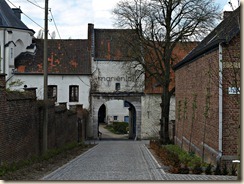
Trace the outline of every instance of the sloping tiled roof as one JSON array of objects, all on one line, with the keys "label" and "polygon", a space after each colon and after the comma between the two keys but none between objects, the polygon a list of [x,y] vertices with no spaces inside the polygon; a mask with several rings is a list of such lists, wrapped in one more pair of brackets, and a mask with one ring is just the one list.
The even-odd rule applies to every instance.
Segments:
[{"label": "sloping tiled roof", "polygon": [[0,27],[13,28],[26,30],[30,30],[30,31],[34,32],[34,31],[28,28],[14,13],[14,12],[6,2],[5,0],[0,0]]},{"label": "sloping tiled roof", "polygon": [[128,46],[123,41],[125,36],[131,36],[133,30],[127,29],[94,29],[95,37],[95,60],[99,60],[124,61],[130,59],[128,58],[130,50]]},{"label": "sloping tiled roof", "polygon": [[227,43],[232,40],[233,37],[240,33],[240,7],[234,11],[219,24],[203,41],[199,43],[199,45],[194,49],[180,62],[174,66],[174,70],[176,70],[184,65],[189,62],[192,61],[203,54],[215,48],[220,44],[218,43]]},{"label": "sloping tiled roof", "polygon": [[[51,74],[82,74],[80,75],[87,74],[91,74],[91,62],[90,53],[88,50],[88,40],[57,40],[48,40],[48,73]],[[36,53],[34,54],[27,53],[23,53],[15,59],[15,66],[17,70],[16,74],[20,73],[31,74],[39,74],[43,73],[43,50],[44,40],[40,39],[35,40],[36,46]]]}]

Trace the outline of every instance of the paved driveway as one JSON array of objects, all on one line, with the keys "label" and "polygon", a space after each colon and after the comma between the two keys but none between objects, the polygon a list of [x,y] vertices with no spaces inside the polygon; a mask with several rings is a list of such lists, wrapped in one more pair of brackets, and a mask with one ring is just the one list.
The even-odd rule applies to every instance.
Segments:
[{"label": "paved driveway", "polygon": [[142,141],[132,141],[127,140],[123,141],[100,141],[99,144],[70,162],[42,179],[47,180],[162,180],[162,175],[164,172],[158,168],[158,166],[149,152],[145,145],[146,142]]},{"label": "paved driveway", "polygon": [[162,170],[145,145],[148,144],[148,141],[132,141],[126,140],[120,141],[99,141],[98,145],[94,147],[70,162],[60,168],[52,173],[44,177],[43,180],[102,180],[236,180],[236,177],[228,176],[218,176],[196,175],[167,174]]}]

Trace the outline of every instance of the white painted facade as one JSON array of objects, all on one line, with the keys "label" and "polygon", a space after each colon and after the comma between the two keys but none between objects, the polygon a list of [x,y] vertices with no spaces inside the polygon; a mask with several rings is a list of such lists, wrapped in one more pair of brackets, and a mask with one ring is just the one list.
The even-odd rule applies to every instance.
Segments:
[{"label": "white painted facade", "polygon": [[0,60],[1,58],[0,67],[0,72],[3,73],[7,74],[6,78],[7,80],[12,76],[12,72],[14,69],[14,59],[18,56],[23,52],[27,52],[34,53],[36,48],[32,49],[27,49],[27,47],[31,45],[33,37],[33,32],[29,30],[25,30],[10,28],[0,28]]},{"label": "white painted facade", "polygon": [[[112,93],[112,92],[116,93],[116,83],[120,83],[120,90],[117,92],[144,92],[144,78],[141,78],[139,83],[135,86],[134,78],[130,76],[127,68],[131,66],[125,63],[127,62],[117,61],[94,61],[93,70],[94,71],[93,78],[93,83],[95,80],[96,90],[97,92]],[[160,94],[146,94],[141,97],[141,109],[139,109],[141,116],[140,129],[141,127],[141,136],[140,134],[141,139],[145,139],[153,137],[159,137],[160,124],[161,110],[160,104],[161,102],[161,98]],[[121,119],[128,114],[123,112],[124,105],[122,100],[120,103],[115,100],[111,101],[105,103],[107,110],[107,120],[113,120],[113,116],[118,113]],[[173,96],[170,102],[170,114],[169,121],[175,120],[175,97]]]},{"label": "white painted facade", "polygon": [[[95,87],[95,91],[100,92],[117,92],[115,91],[122,92],[143,92],[144,90],[144,85],[142,85],[144,81],[144,77],[142,75],[137,81],[135,76],[129,74],[128,70],[129,66],[130,66],[128,62],[118,61],[93,61],[92,70],[94,71],[93,74],[92,81]],[[120,89],[116,91],[116,83],[120,84]]]},{"label": "white painted facade", "polygon": [[[76,75],[49,75],[48,78],[48,85],[57,85],[57,103],[60,103],[67,102],[67,107],[68,109],[70,105],[83,104],[83,108],[89,109],[90,107],[89,101],[90,85],[90,76]],[[37,98],[39,99],[43,99],[43,86],[44,82],[43,79],[43,75],[21,75],[19,74],[12,77],[11,80],[12,81],[19,79],[23,82],[23,85],[18,87],[12,88],[14,89],[18,89],[20,90],[24,88],[24,85],[27,85],[28,89],[33,87],[37,88]],[[79,101],[77,102],[69,102],[69,86],[71,85],[75,85],[79,86]]]},{"label": "white painted facade", "polygon": [[[144,80],[141,76],[140,80],[136,80],[134,76],[130,75],[128,71],[129,64],[126,64],[129,62],[117,61],[93,61],[93,63],[92,68],[94,72],[93,73],[92,82],[96,92],[106,93],[127,92],[143,92],[144,88],[143,83]],[[124,101],[122,100],[113,100],[105,103],[106,109],[106,123],[110,123],[114,121],[125,121],[126,116],[128,117],[129,116],[129,112],[128,107],[124,107]],[[115,120],[116,118],[117,115],[117,120]]]},{"label": "white painted facade", "polygon": [[106,108],[106,114],[107,116],[105,120],[106,123],[111,124],[113,122],[125,122],[127,118],[128,116],[129,118],[129,112],[128,107],[124,107],[124,101],[122,100],[112,100],[110,101],[109,101],[104,104]]},{"label": "white painted facade", "polygon": [[[158,94],[145,94],[142,98],[142,125],[141,129],[142,129],[141,133],[143,138],[148,138],[159,137],[160,123],[161,113],[161,109],[160,105],[161,101],[161,96]],[[175,120],[175,98],[176,97],[172,96],[170,102],[170,110],[169,121],[174,120]]]}]

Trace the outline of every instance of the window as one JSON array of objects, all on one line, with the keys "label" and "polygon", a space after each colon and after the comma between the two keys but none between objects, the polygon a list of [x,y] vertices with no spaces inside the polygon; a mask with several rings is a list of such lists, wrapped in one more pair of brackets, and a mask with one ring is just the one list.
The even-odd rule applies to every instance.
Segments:
[{"label": "window", "polygon": [[70,87],[69,85],[69,101],[72,102],[78,102],[79,100],[78,101],[79,97],[79,86],[75,85],[71,85]]},{"label": "window", "polygon": [[57,101],[57,85],[49,85],[48,88],[48,99],[52,99],[56,101]]},{"label": "window", "polygon": [[129,116],[124,116],[124,122],[130,123],[129,122]]},{"label": "window", "polygon": [[114,116],[114,119],[115,121],[118,120],[118,116]]},{"label": "window", "polygon": [[120,90],[120,83],[116,83],[115,86],[115,90],[118,90],[116,91]]}]

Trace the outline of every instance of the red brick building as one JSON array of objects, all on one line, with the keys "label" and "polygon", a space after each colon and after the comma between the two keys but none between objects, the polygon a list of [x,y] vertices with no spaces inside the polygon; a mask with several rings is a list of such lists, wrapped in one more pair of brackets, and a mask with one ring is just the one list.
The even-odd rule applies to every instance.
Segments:
[{"label": "red brick building", "polygon": [[240,137],[238,137],[238,129],[240,121],[240,44],[240,7],[232,12],[227,12],[223,21],[194,49],[180,62],[174,66],[175,73],[176,93],[176,131],[175,142],[186,150],[194,152],[200,156],[206,161],[210,161],[215,164],[218,161],[229,161],[237,159],[238,141],[240,141]]}]

